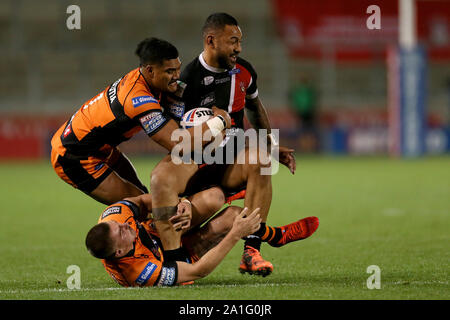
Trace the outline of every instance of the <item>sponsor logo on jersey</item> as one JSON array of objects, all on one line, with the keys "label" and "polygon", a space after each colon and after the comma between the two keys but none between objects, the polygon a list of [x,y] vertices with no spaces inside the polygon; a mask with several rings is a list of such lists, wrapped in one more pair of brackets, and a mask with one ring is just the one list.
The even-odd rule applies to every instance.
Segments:
[{"label": "sponsor logo on jersey", "polygon": [[209,94],[202,99],[200,103],[200,106],[204,106],[209,104],[213,102],[214,102],[215,98],[214,92],[213,92]]},{"label": "sponsor logo on jersey", "polygon": [[116,99],[117,93],[117,86],[122,79],[123,78],[121,78],[112,84],[108,90],[108,95],[111,103]]},{"label": "sponsor logo on jersey", "polygon": [[160,279],[157,285],[160,286],[170,286],[174,284],[175,280],[175,268],[173,267],[167,268],[169,267],[163,267],[161,271],[161,274]]},{"label": "sponsor logo on jersey", "polygon": [[241,92],[245,92],[245,86],[244,82],[241,81],[239,85],[240,85]]},{"label": "sponsor logo on jersey", "polygon": [[149,103],[158,103],[158,102],[154,97],[150,96],[139,96],[141,97],[136,97],[132,99],[132,103],[134,108],[136,108],[142,105]]},{"label": "sponsor logo on jersey", "polygon": [[214,77],[212,76],[207,76],[202,80],[202,84],[206,86],[207,86],[214,82]]},{"label": "sponsor logo on jersey", "polygon": [[171,103],[169,107],[169,112],[173,115],[178,118],[180,118],[183,116],[185,108],[185,106],[184,102],[175,102],[175,101]]},{"label": "sponsor logo on jersey", "polygon": [[135,281],[137,284],[142,286],[143,285],[148,281],[154,272],[157,268],[158,267],[154,264],[150,262],[149,262],[141,273]]},{"label": "sponsor logo on jersey", "polygon": [[242,71],[238,68],[234,68],[227,73],[230,75],[237,74],[241,72]]},{"label": "sponsor logo on jersey", "polygon": [[215,84],[220,84],[225,83],[231,80],[231,77],[227,76],[228,77],[217,79],[215,80]]},{"label": "sponsor logo on jersey", "polygon": [[149,135],[153,133],[159,129],[166,121],[166,119],[162,113],[160,112],[152,112],[140,118],[140,121],[146,133]]},{"label": "sponsor logo on jersey", "polygon": [[102,214],[101,219],[103,219],[112,214],[120,214],[121,212],[122,207],[120,206],[112,206],[105,210]]}]

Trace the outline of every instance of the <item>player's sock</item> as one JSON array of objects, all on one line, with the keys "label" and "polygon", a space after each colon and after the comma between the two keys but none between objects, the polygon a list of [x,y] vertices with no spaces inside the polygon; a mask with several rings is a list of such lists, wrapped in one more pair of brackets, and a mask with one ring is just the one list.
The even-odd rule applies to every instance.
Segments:
[{"label": "player's sock", "polygon": [[246,246],[250,246],[259,251],[261,246],[261,240],[259,237],[252,235],[245,237],[244,250]]},{"label": "player's sock", "polygon": [[280,247],[292,242],[305,239],[311,236],[317,229],[319,225],[319,219],[313,216],[311,217],[304,218],[290,224],[284,226],[278,227],[266,227],[266,233],[261,237],[262,241],[266,242],[270,245],[274,247]]},{"label": "player's sock", "polygon": [[245,247],[246,246],[250,246],[259,251],[261,246],[261,240],[262,235],[264,235],[266,228],[266,223],[261,223],[260,226],[259,230],[254,233],[253,234],[246,237],[245,240],[244,249]]},{"label": "player's sock", "polygon": [[282,228],[278,227],[265,226],[264,234],[261,236],[261,240],[270,244],[271,245],[273,245],[279,242],[283,235]]}]

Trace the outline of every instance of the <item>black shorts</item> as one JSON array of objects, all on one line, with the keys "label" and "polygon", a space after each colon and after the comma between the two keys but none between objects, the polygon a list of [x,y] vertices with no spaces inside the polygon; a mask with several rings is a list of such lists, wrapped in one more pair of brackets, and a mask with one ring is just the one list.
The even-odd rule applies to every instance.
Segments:
[{"label": "black shorts", "polygon": [[88,158],[80,160],[65,156],[57,155],[52,152],[52,164],[55,171],[60,178],[74,187],[88,194],[97,188],[113,171],[111,167],[115,160],[119,157],[120,153],[116,148],[116,151],[112,152],[110,156],[105,158],[88,157]]}]

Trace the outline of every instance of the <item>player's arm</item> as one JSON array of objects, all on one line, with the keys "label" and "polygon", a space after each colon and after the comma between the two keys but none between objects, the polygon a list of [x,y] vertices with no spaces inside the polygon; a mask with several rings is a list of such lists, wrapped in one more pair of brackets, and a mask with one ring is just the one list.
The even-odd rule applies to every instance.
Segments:
[{"label": "player's arm", "polygon": [[249,121],[253,128],[258,129],[266,129],[268,134],[272,133],[271,132],[271,128],[269,119],[267,111],[258,96],[256,98],[250,99],[246,99],[245,107],[246,109],[246,114]]},{"label": "player's arm", "polygon": [[139,215],[135,218],[139,221],[143,221],[148,219],[152,209],[152,198],[151,194],[144,194],[134,197],[130,197],[124,198],[124,200],[129,201],[133,203],[138,207],[139,207]]},{"label": "player's arm", "polygon": [[267,111],[258,96],[256,98],[250,99],[246,99],[246,114],[249,121],[252,126],[256,129],[266,129],[269,136],[268,142],[274,147],[278,147],[279,157],[279,162],[286,166],[293,175],[296,168],[296,163],[295,158],[293,154],[294,150],[283,146],[278,146],[278,142],[275,139],[271,132],[271,128],[269,119]]},{"label": "player's arm", "polygon": [[258,213],[259,209],[258,208],[248,215],[248,209],[244,208],[240,214],[236,216],[231,229],[218,245],[213,248],[204,255],[196,262],[192,264],[184,263],[186,262],[177,261],[178,274],[177,283],[181,283],[194,280],[205,277],[213,271],[220,263],[239,240],[244,237],[258,230],[260,225],[261,219]]},{"label": "player's arm", "polygon": [[[195,141],[194,129],[193,127],[188,129],[180,129],[178,124],[174,119],[170,119],[163,127],[154,134],[150,136],[153,140],[165,148],[170,151],[179,143],[182,137],[189,137],[188,142],[190,147],[190,151],[194,149],[194,139]],[[231,119],[228,113],[224,110],[213,107],[214,117],[202,124],[201,130],[202,134],[208,130],[211,130],[212,135],[211,139],[205,139],[201,138],[202,146],[206,145],[208,143],[212,140],[212,138],[219,134],[226,128],[230,128],[231,124]],[[172,136],[175,130],[186,130],[189,134],[183,135],[178,139]]]},{"label": "player's arm", "polygon": [[[182,137],[189,137],[189,141],[183,141],[183,143],[190,143],[190,150],[193,150],[194,142],[194,128],[189,128],[187,134],[177,138],[173,133],[177,130],[187,130],[185,129],[180,129],[178,123],[167,114],[163,110],[158,100],[157,100],[147,92],[142,90],[136,92],[128,97],[124,103],[125,114],[131,118],[136,119],[148,136],[169,151],[179,144]],[[219,134],[225,129],[231,127],[231,119],[228,113],[224,110],[213,108],[214,117],[202,124],[202,133],[210,129],[213,137]],[[211,141],[204,141],[201,138],[202,146]]]}]

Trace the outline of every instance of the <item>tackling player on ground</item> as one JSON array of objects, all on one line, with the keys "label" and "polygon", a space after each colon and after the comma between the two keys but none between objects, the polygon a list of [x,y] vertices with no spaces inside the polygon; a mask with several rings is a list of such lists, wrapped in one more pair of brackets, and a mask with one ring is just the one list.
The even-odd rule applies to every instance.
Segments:
[{"label": "tackling player on ground", "polygon": [[[93,256],[101,259],[105,268],[112,278],[122,286],[171,286],[177,284],[186,284],[194,280],[205,277],[214,270],[236,243],[243,237],[257,230],[261,221],[257,208],[251,214],[247,208],[243,209],[230,205],[201,227],[199,226],[221,208],[225,202],[224,193],[217,187],[202,191],[186,199],[182,199],[178,205],[179,213],[171,218],[171,224],[177,236],[177,241],[183,242],[183,248],[186,252],[187,261],[176,261],[164,254],[161,250],[161,243],[158,234],[153,225],[153,220],[149,218],[152,208],[152,198],[150,194],[127,198],[112,205],[105,209],[99,219],[99,223],[90,230],[86,237],[86,247]],[[308,229],[304,230],[303,239],[313,234],[317,227],[316,225],[308,225]],[[284,243],[268,243],[275,246],[280,246],[299,239],[284,239]],[[303,219],[306,223],[313,217]]]}]

